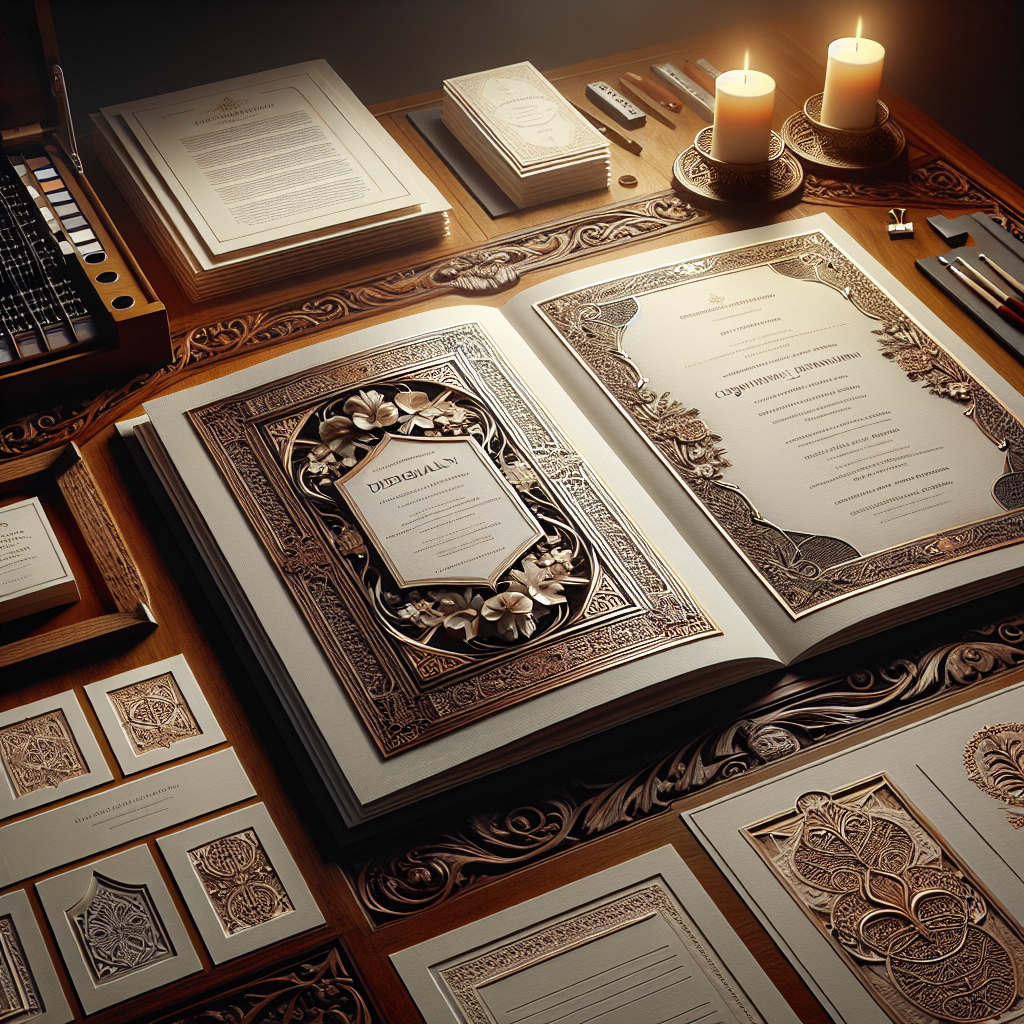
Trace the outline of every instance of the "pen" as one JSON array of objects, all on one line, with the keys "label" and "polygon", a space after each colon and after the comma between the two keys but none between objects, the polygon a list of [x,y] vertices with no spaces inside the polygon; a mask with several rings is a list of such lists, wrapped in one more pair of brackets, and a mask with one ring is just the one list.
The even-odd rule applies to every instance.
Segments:
[{"label": "pen", "polygon": [[946,265],[950,271],[994,308],[997,313],[1002,319],[1018,329],[1024,330],[1024,319],[1018,315],[980,286],[975,283],[954,265],[946,261]]},{"label": "pen", "polygon": [[997,264],[984,254],[979,254],[979,258],[988,265],[1013,288],[1024,296],[1024,285],[1001,268]]},{"label": "pen", "polygon": [[605,137],[635,155],[641,155],[642,147],[636,142],[623,136],[598,118],[576,104],[570,104],[600,133]]},{"label": "pen", "polygon": [[647,77],[633,72],[628,72],[623,75],[623,80],[642,91],[657,103],[676,113],[681,112],[681,103],[675,96],[658,83]]},{"label": "pen", "polygon": [[1011,309],[1019,315],[1024,316],[1024,302],[1010,295],[1002,290],[968,263],[962,257],[956,256],[956,260],[974,280]]}]

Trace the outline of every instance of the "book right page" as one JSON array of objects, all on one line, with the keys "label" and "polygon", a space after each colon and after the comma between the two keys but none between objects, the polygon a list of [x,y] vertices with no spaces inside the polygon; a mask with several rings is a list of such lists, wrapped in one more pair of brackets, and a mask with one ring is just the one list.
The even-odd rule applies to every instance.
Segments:
[{"label": "book right page", "polygon": [[[962,343],[938,327],[905,290],[877,280],[881,269],[825,216],[701,241],[648,256],[646,266],[616,264],[551,282],[510,303],[505,314],[544,351],[554,337],[585,369],[619,416],[602,421],[631,428],[628,444],[640,442],[647,465],[664,471],[690,496],[718,534],[711,546],[737,554],[751,572],[741,581],[739,565],[728,577],[764,608],[772,638],[798,635],[785,624],[811,620],[800,641],[813,647],[833,631],[907,602],[908,590],[892,584],[989,552],[1011,564],[1007,548],[1024,537],[1020,470],[1024,461],[1024,427],[1011,410],[1012,394],[964,365]],[[1000,572],[998,563],[973,578]],[[872,601],[855,600],[882,588]],[[761,586],[752,594],[750,576]]]}]

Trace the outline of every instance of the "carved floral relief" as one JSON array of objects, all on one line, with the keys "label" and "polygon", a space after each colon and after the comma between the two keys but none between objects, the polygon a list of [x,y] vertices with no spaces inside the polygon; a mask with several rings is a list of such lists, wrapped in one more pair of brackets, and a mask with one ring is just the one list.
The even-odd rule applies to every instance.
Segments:
[{"label": "carved floral relief", "polygon": [[1019,924],[997,905],[968,868],[885,774],[836,791],[804,793],[790,810],[744,829],[744,834],[816,926],[845,960],[887,1015],[903,1024],[980,1024],[1024,1007],[1020,964],[1024,964],[1024,935]]}]

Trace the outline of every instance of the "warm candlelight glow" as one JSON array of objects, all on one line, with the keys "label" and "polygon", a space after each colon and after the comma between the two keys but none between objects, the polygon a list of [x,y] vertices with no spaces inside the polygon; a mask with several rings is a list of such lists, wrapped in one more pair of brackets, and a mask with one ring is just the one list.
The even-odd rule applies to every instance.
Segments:
[{"label": "warm candlelight glow", "polygon": [[775,83],[772,77],[749,68],[749,51],[746,52],[743,69],[725,72],[716,81],[714,128],[712,135],[711,154],[713,158],[734,164],[752,164],[768,161],[775,90]]},{"label": "warm candlelight glow", "polygon": [[858,18],[857,36],[838,39],[830,43],[820,121],[833,127],[853,130],[870,128],[874,123],[885,52],[880,44],[872,40],[862,38],[862,18]]}]

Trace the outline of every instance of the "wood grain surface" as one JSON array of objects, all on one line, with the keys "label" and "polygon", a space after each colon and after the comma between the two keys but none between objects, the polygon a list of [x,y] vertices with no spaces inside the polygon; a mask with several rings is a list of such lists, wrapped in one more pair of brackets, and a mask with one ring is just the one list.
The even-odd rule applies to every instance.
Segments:
[{"label": "wood grain surface", "polygon": [[[112,183],[93,161],[86,166],[93,185],[168,311],[179,346],[177,369],[139,383],[113,382],[106,397],[93,391],[46,414],[4,428],[5,450],[10,454],[76,437],[103,501],[95,503],[75,466],[63,475],[61,489],[81,520],[102,522],[106,534],[120,539],[98,566],[112,596],[106,615],[132,617],[140,603],[150,610],[159,627],[112,647],[40,665],[25,663],[6,671],[0,686],[0,710],[89,683],[183,651],[227,737],[284,838],[327,920],[323,927],[214,967],[150,838],[149,843],[203,963],[203,972],[89,1017],[101,1024],[162,1020],[229,1021],[343,1020],[287,1008],[300,989],[313,1003],[348,985],[363,994],[370,1019],[403,1024],[421,1019],[387,958],[390,953],[669,842],[679,851],[804,1022],[823,1024],[829,1017],[674,812],[657,816],[562,851],[556,856],[410,917],[378,925],[370,919],[322,826],[320,810],[278,737],[274,714],[259,703],[241,660],[227,641],[213,603],[191,574],[167,527],[161,503],[148,492],[114,433],[113,420],[140,414],[140,399],[199,383],[371,322],[394,319],[408,310],[399,305],[355,317],[316,321],[260,343],[191,363],[181,341],[198,328],[235,322],[277,307],[295,307],[358,283],[391,278],[407,269],[487,246],[501,236],[669,190],[672,161],[705,123],[684,107],[671,129],[653,118],[632,135],[644,146],[640,157],[611,146],[612,189],[492,219],[472,199],[404,117],[407,110],[439,103],[439,92],[383,105],[375,110],[381,122],[448,197],[453,206],[451,236],[433,251],[395,252],[307,277],[194,305],[186,300]],[[614,255],[818,213],[826,206],[836,221],[1018,389],[1024,385],[1020,364],[914,269],[914,260],[946,248],[925,222],[929,214],[983,211],[1024,218],[1024,192],[898,96],[883,89],[883,97],[909,138],[908,164],[898,181],[824,184],[810,176],[804,201],[787,209],[759,208],[699,218],[671,233],[622,239]],[[614,84],[626,70],[647,72],[652,62],[706,58],[720,68],[730,67],[739,46],[765,56],[758,66],[778,82],[774,129],[822,87],[827,40],[807,37],[799,25],[764,23],[742,31],[696,37],[552,72],[549,76],[570,100],[585,106],[585,83],[600,78]],[[916,227],[915,239],[895,243],[887,237],[888,208],[900,194]],[[25,886],[77,1020],[83,1016],[31,885]],[[504,302],[510,292],[469,298],[448,291],[422,306]],[[86,700],[84,706],[117,785],[123,777]],[[297,981],[301,964],[327,966],[321,982]],[[46,450],[29,456],[33,472],[45,475],[55,455]],[[997,688],[1024,675],[1020,668],[999,672],[982,687]],[[552,277],[563,267],[537,267],[516,288]],[[609,256],[607,249],[589,255],[582,250],[574,265],[589,265]],[[968,690],[941,699],[948,704],[978,695]],[[617,184],[624,173],[639,179],[635,190]],[[257,992],[266,996],[244,1005],[239,992]],[[708,798],[697,793],[680,801],[676,809]],[[877,733],[893,728],[892,720],[870,727]]]}]

